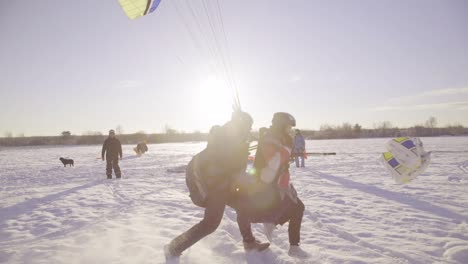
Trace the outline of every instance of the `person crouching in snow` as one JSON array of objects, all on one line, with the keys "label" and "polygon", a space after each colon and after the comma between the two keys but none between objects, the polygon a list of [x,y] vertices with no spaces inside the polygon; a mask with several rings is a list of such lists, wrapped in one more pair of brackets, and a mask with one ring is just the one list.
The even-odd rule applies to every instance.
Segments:
[{"label": "person crouching in snow", "polygon": [[137,155],[141,155],[147,152],[148,150],[147,144],[146,143],[146,139],[145,141],[138,143],[136,147],[134,148],[134,152],[135,151]]},{"label": "person crouching in snow", "polygon": [[[190,247],[198,241],[216,230],[220,223],[224,214],[225,205],[231,205],[234,195],[231,190],[231,183],[236,176],[245,172],[247,164],[250,132],[253,121],[252,117],[248,113],[237,111],[233,113],[231,120],[222,126],[216,126],[211,129],[208,141],[207,147],[202,151],[193,157],[188,166],[186,172],[186,182],[193,203],[201,207],[205,208],[204,216],[202,220],[187,231],[175,238],[167,245],[164,248],[166,259],[170,259],[179,256],[185,250]],[[244,229],[250,229],[250,222],[241,210],[236,210],[238,226],[243,236],[244,248],[247,250],[256,250],[260,251],[265,249],[271,244],[258,242],[251,233],[244,231]]]},{"label": "person crouching in snow", "polygon": [[297,193],[290,181],[289,164],[291,150],[293,146],[293,140],[290,134],[291,130],[296,124],[294,117],[287,113],[279,112],[274,114],[271,127],[269,129],[259,141],[254,163],[254,173],[257,178],[257,184],[247,187],[247,192],[248,200],[243,203],[249,206],[248,212],[251,223],[264,223],[265,232],[269,240],[271,241],[273,231],[276,225],[282,225],[289,221],[288,229],[290,246],[288,254],[293,257],[306,258],[310,255],[302,250],[299,245],[301,224],[305,207],[302,201],[297,197]]}]

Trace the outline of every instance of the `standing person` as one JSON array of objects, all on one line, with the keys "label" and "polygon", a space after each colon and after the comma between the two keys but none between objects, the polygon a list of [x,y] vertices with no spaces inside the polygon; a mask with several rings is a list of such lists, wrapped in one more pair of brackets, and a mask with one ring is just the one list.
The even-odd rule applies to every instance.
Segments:
[{"label": "standing person", "polygon": [[296,167],[299,167],[299,158],[301,159],[301,163],[300,167],[305,167],[304,161],[305,157],[305,142],[304,138],[299,129],[296,129],[295,131],[294,144],[293,153],[292,151],[295,161]]},{"label": "standing person", "polygon": [[[215,126],[210,131],[207,147],[202,151],[193,157],[188,166],[186,172],[186,181],[192,201],[199,206],[205,208],[204,216],[202,220],[191,228],[174,239],[167,245],[164,248],[166,259],[168,259],[179,256],[185,250],[204,237],[215,231],[219,225],[222,219],[226,205],[231,205],[236,195],[232,187],[232,182],[240,173],[244,173],[247,165],[250,130],[253,123],[253,119],[248,113],[238,111],[233,113],[231,120],[222,126]],[[271,244],[258,242],[251,233],[245,231],[245,229],[250,229],[250,223],[241,210],[237,210],[237,220],[239,228],[243,237],[244,246],[245,250],[256,250],[260,251],[266,249]]]},{"label": "standing person", "polygon": [[110,129],[108,138],[104,142],[102,148],[102,152],[101,157],[104,162],[104,154],[107,162],[106,165],[106,171],[107,179],[112,179],[112,170],[113,168],[117,179],[121,179],[121,173],[120,168],[118,163],[119,161],[119,156],[122,160],[122,147],[120,142],[115,136],[115,131],[112,129]]},{"label": "standing person", "polygon": [[257,177],[257,182],[256,186],[249,186],[247,193],[247,200],[243,203],[248,205],[249,209],[247,212],[249,220],[254,223],[264,223],[265,233],[271,242],[272,233],[277,224],[282,225],[289,221],[288,231],[290,247],[288,254],[293,257],[302,258],[306,258],[310,255],[299,247],[300,239],[300,230],[305,207],[302,201],[297,197],[297,193],[290,181],[289,165],[290,155],[293,145],[293,140],[290,134],[291,128],[295,126],[296,122],[293,116],[284,112],[279,112],[274,114],[271,127],[260,140],[255,157],[254,170]]}]

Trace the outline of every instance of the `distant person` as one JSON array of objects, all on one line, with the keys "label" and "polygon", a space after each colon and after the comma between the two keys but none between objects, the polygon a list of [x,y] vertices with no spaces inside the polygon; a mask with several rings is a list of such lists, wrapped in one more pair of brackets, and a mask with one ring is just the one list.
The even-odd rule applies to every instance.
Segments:
[{"label": "distant person", "polygon": [[134,152],[135,151],[137,155],[141,155],[147,152],[148,150],[148,148],[146,142],[147,141],[143,141],[143,142],[138,143],[136,147],[134,148]]},{"label": "distant person", "polygon": [[296,129],[295,132],[294,143],[294,147],[292,153],[293,156],[295,160],[296,167],[299,167],[299,157],[301,160],[300,167],[305,167],[304,161],[306,153],[305,152],[305,142],[304,138],[299,129]]},{"label": "distant person", "polygon": [[115,132],[112,128],[109,132],[109,136],[104,142],[102,148],[102,152],[101,156],[103,161],[105,156],[107,162],[106,167],[106,171],[107,179],[112,179],[112,169],[113,169],[117,179],[121,179],[121,173],[120,168],[118,163],[119,161],[119,156],[122,160],[122,147],[120,142],[115,136]]},{"label": "distant person", "polygon": [[[177,257],[185,250],[190,247],[198,241],[216,230],[220,223],[224,214],[225,206],[229,205],[233,207],[231,203],[237,195],[231,184],[235,177],[245,172],[247,164],[250,132],[253,121],[252,117],[246,112],[237,111],[233,113],[231,120],[222,126],[214,126],[211,130],[206,148],[192,158],[186,170],[186,181],[193,203],[201,207],[205,208],[203,219],[188,230],[172,240],[169,244],[164,247],[165,255],[167,260]],[[245,250],[252,250],[261,251],[266,249],[271,244],[267,243],[261,243],[255,239],[250,230],[250,223],[241,210],[237,210],[237,221],[243,240]]]}]

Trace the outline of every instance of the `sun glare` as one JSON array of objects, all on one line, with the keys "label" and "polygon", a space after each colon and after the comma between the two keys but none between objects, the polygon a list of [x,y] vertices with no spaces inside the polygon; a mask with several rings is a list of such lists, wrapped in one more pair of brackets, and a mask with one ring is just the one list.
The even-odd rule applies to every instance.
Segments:
[{"label": "sun glare", "polygon": [[211,126],[216,124],[220,125],[229,120],[232,110],[232,93],[231,88],[227,86],[226,82],[211,76],[201,81],[195,98],[195,106],[199,120],[208,126]]}]

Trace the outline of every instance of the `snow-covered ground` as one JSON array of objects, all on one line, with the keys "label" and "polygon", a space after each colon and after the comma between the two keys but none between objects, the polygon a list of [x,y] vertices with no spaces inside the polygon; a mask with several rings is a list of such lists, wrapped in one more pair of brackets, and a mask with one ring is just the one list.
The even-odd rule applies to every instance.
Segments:
[{"label": "snow-covered ground", "polygon": [[[393,263],[468,263],[468,137],[422,138],[427,151],[433,151],[432,162],[426,172],[416,180],[406,185],[396,185],[377,159],[388,139],[307,141],[308,152],[337,152],[337,156],[310,156],[306,163],[306,168],[291,168],[293,181],[306,207],[302,228],[302,247],[313,255],[309,260],[298,261],[288,256],[287,224],[276,231],[272,246],[264,253],[244,253],[233,209],[227,208],[222,223],[216,232],[202,240],[182,255],[180,263]],[[124,159],[121,163],[124,180],[105,180],[105,163],[99,160],[100,146],[0,148],[0,263],[164,263],[162,246],[201,219],[203,211],[191,203],[185,184],[183,167],[193,155],[204,147],[204,143],[149,145],[149,154],[136,158],[130,145],[124,146]],[[58,159],[60,156],[74,158],[75,168],[64,168]],[[266,240],[259,224],[253,224],[254,232],[259,239]]]}]

